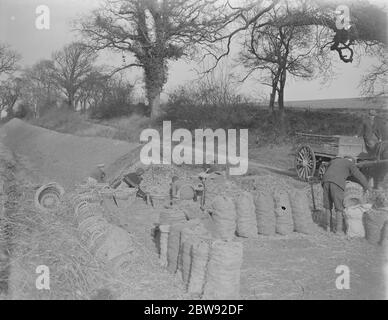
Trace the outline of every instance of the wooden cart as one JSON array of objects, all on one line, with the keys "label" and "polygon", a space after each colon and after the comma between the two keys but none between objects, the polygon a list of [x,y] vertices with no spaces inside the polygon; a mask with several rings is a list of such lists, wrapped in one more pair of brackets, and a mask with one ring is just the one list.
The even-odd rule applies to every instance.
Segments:
[{"label": "wooden cart", "polygon": [[294,164],[298,177],[302,180],[307,181],[312,177],[317,176],[321,179],[331,159],[338,157],[342,157],[347,155],[355,158],[357,163],[365,161],[371,161],[376,160],[370,156],[366,150],[364,142],[362,138],[336,135],[322,135],[301,133],[297,133],[294,154],[295,155]]}]

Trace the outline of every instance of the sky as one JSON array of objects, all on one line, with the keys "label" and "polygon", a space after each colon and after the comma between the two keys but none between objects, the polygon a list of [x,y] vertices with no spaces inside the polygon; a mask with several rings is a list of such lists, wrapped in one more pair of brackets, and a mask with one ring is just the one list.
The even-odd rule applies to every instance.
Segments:
[{"label": "sky", "polygon": [[[0,43],[7,43],[22,55],[21,65],[31,65],[40,60],[50,58],[53,51],[58,50],[66,44],[79,38],[78,34],[72,30],[72,21],[86,14],[98,6],[101,0],[0,0]],[[336,78],[330,82],[323,85],[319,79],[306,81],[289,79],[286,88],[285,99],[289,101],[300,100],[351,98],[359,96],[359,82],[362,76],[377,60],[367,57],[362,58],[360,64],[340,62],[337,54],[333,52],[333,57],[336,61]],[[169,80],[165,87],[165,92],[171,92],[176,87],[199,77],[195,71],[198,67],[197,63],[183,60],[170,63]],[[268,94],[266,87],[259,84],[252,79],[239,87],[240,92],[252,97],[257,97]],[[35,9],[40,5],[46,5],[50,10],[50,30],[38,30],[35,25],[35,21],[39,15]],[[104,53],[98,61],[104,64],[120,66],[122,60],[121,56],[116,54]],[[130,79],[141,79],[141,71],[128,71]],[[231,58],[223,62],[223,69],[232,69],[233,62]],[[233,68],[234,72],[242,75],[242,68]],[[131,60],[129,56],[127,62]]]}]

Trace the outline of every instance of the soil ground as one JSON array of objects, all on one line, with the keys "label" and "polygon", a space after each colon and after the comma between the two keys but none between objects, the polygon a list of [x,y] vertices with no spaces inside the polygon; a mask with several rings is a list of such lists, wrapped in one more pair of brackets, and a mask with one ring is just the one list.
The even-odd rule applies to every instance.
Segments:
[{"label": "soil ground", "polygon": [[[244,243],[244,258],[241,276],[241,299],[384,299],[387,285],[383,269],[387,256],[381,247],[372,245],[363,239],[349,240],[326,233],[319,229],[315,235],[302,235],[294,233],[290,236],[260,237],[256,240],[237,239]],[[115,172],[134,156],[138,146],[108,139],[77,137],[31,126],[19,120],[13,120],[0,130],[1,139],[16,155],[26,174],[40,182],[44,180],[57,181],[69,189],[88,175],[91,166],[104,161]],[[111,201],[105,201],[106,209],[111,213],[112,221],[134,234],[137,240],[144,248],[144,257],[148,257],[153,265],[157,264],[156,250],[151,235],[152,226],[158,222],[159,209],[146,206],[140,199],[130,205],[123,201],[118,201],[118,207]],[[183,294],[183,288],[174,282],[166,289],[168,296],[164,292],[165,281],[159,282],[146,270],[136,270],[127,276],[136,284],[131,292],[125,294],[120,298],[159,299],[167,298],[180,299],[187,297]],[[177,174],[194,183],[198,169],[169,167],[165,169],[158,168],[146,172],[145,182],[146,188],[166,192],[171,176]],[[264,148],[253,150],[250,156],[259,162],[287,170],[292,167],[292,159],[289,155],[290,146],[280,146],[272,148]],[[294,179],[291,169],[289,176],[265,169],[259,169],[254,173],[271,188],[276,184],[309,190],[307,185]],[[336,268],[341,265],[349,266],[350,272],[350,290],[340,290],[336,289]],[[167,280],[169,276],[161,272],[158,276],[163,275]],[[237,186],[241,181],[232,182]]]}]

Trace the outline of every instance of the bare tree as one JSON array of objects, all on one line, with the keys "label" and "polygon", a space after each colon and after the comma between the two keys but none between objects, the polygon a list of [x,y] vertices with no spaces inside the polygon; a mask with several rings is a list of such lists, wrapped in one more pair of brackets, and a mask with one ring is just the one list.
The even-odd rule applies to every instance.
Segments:
[{"label": "bare tree", "polygon": [[[247,30],[254,24],[259,28],[264,27],[269,25],[278,27],[283,26],[318,26],[331,31],[331,40],[324,44],[324,47],[329,46],[332,51],[338,52],[340,59],[344,62],[352,62],[354,52],[353,48],[358,45],[371,46],[378,44],[382,44],[386,45],[388,42],[387,31],[387,15],[385,9],[379,5],[370,3],[366,0],[296,0],[274,0],[270,1],[250,1],[239,7],[233,7],[229,5],[231,12],[228,16],[230,22],[225,24],[220,32],[215,33],[211,39],[207,39],[209,43],[226,42],[226,47],[220,52],[209,51],[208,55],[213,56],[215,60],[214,69],[220,60],[228,55],[231,51],[231,42],[239,35]],[[340,5],[345,5],[349,7],[350,19],[350,28],[345,28],[337,29],[336,24],[338,17],[338,13],[336,9]],[[274,20],[269,19],[268,11],[286,4],[291,9],[282,17],[278,17]]]},{"label": "bare tree", "polygon": [[110,79],[110,75],[104,73],[96,68],[95,70],[90,72],[85,80],[81,86],[79,90],[78,97],[81,107],[81,113],[85,113],[88,108],[95,108],[104,98],[107,93],[107,84]]},{"label": "bare tree", "polygon": [[93,64],[97,57],[94,51],[90,48],[81,43],[76,42],[66,46],[61,50],[54,53],[52,58],[53,62],[52,67],[52,74],[58,87],[59,87],[66,96],[68,100],[68,104],[71,109],[75,109],[77,100],[77,94],[85,81],[87,81],[89,73],[93,71]]},{"label": "bare tree", "polygon": [[11,77],[6,80],[7,81],[2,81],[0,84],[0,110],[6,110],[8,114],[8,116],[12,116],[13,112],[13,108],[16,102],[20,97],[21,96],[22,80],[21,78],[11,76]]},{"label": "bare tree", "polygon": [[211,34],[216,34],[222,24],[222,21],[228,21],[222,11],[223,6],[217,5],[218,0],[131,0],[111,1],[107,0],[104,8],[95,11],[91,17],[81,23],[80,29],[87,39],[92,47],[98,49],[110,49],[124,54],[129,53],[135,58],[133,63],[126,64],[121,68],[138,67],[143,68],[146,93],[151,110],[151,117],[155,118],[161,115],[160,104],[160,95],[168,77],[168,62],[182,57],[187,54],[192,53],[193,45],[202,44],[211,38]]},{"label": "bare tree", "polygon": [[388,54],[385,48],[380,48],[380,57],[379,62],[371,67],[366,74],[362,77],[360,85],[361,89],[361,94],[367,97],[371,97],[372,98],[381,96],[385,96],[388,92],[388,87],[387,89],[388,83]]},{"label": "bare tree", "polygon": [[20,59],[21,58],[19,54],[8,46],[4,44],[0,44],[0,75],[4,73],[5,74],[9,74],[13,73],[16,69],[17,67],[17,63]]},{"label": "bare tree", "polygon": [[54,106],[59,97],[59,91],[54,80],[54,68],[52,60],[43,60],[38,62],[31,67],[24,70],[22,81],[23,83],[22,94],[22,98],[25,103],[30,106],[32,112],[35,118],[39,118],[41,114],[41,108]]},{"label": "bare tree", "polygon": [[[263,84],[271,87],[269,106],[273,112],[276,95],[278,95],[278,105],[281,112],[283,112],[284,106],[284,93],[287,76],[287,73],[296,78],[311,78],[314,74],[314,62],[313,55],[315,47],[314,46],[312,28],[308,26],[294,27],[296,26],[273,26],[269,25],[259,28],[255,22],[250,28],[250,32],[240,53],[239,59],[248,70],[248,72],[244,80],[258,71],[260,72],[260,78]],[[276,19],[279,9],[272,9],[271,14],[272,18]]]}]

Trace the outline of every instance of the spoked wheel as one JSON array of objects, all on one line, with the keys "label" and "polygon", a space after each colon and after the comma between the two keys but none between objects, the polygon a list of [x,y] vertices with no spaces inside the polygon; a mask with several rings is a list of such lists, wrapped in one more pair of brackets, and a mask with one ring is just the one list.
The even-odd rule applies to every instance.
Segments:
[{"label": "spoked wheel", "polygon": [[324,175],[325,174],[329,164],[328,162],[322,162],[319,167],[318,170],[318,176],[320,180],[322,180]]},{"label": "spoked wheel", "polygon": [[297,149],[295,157],[295,168],[297,172],[299,178],[304,181],[308,181],[309,177],[315,176],[314,175],[316,168],[316,158],[314,152],[311,148],[311,147],[306,145],[302,145]]}]

